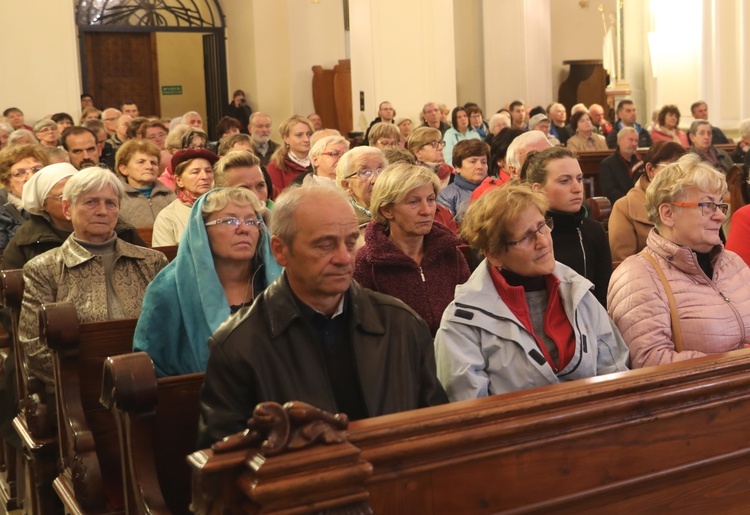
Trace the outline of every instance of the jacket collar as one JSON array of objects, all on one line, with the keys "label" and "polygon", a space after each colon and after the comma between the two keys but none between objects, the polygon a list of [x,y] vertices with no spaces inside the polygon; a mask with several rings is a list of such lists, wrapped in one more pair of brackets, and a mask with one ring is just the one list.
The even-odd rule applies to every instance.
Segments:
[{"label": "jacket collar", "polygon": [[[277,338],[287,331],[294,321],[302,316],[298,307],[287,278],[286,270],[263,293],[263,298],[266,309],[266,314],[272,338]],[[378,314],[368,296],[358,284],[352,280],[351,285],[347,291],[351,328],[358,327],[365,332],[380,335],[385,335],[385,329]]]},{"label": "jacket collar", "polygon": [[[363,259],[370,263],[380,265],[416,267],[414,260],[404,254],[388,237],[385,226],[374,221],[369,223],[365,231],[365,246],[358,251]],[[430,232],[424,236],[423,248],[424,250],[422,264],[427,264],[440,258],[443,252],[460,244],[460,240],[448,229],[444,225],[433,222]]]},{"label": "jacket collar", "polygon": [[[96,256],[90,252],[77,242],[71,234],[63,243],[60,248],[61,250],[61,257],[66,267],[71,268],[75,267],[93,259]],[[133,245],[126,245],[118,238],[115,242],[115,261],[121,257],[126,257],[134,259],[144,259],[145,253],[143,249]]]},{"label": "jacket collar", "polygon": [[[696,255],[690,248],[673,243],[660,235],[655,227],[651,229],[647,239],[647,247],[656,254],[664,259],[673,266],[686,274],[696,276],[701,276],[705,275],[700,266]],[[717,262],[724,254],[724,249],[723,245],[716,245],[710,252],[712,268],[717,269]]]},{"label": "jacket collar", "polygon": [[[505,303],[501,300],[493,282],[488,267],[492,265],[485,259],[472,274],[467,282],[456,287],[455,303],[479,306],[501,317],[516,319]],[[559,289],[566,312],[573,313],[584,297],[593,287],[593,283],[581,276],[564,264],[557,262],[553,274],[559,282]]]},{"label": "jacket collar", "polygon": [[455,174],[454,182],[459,188],[473,192],[481,183],[471,183],[458,173]]}]

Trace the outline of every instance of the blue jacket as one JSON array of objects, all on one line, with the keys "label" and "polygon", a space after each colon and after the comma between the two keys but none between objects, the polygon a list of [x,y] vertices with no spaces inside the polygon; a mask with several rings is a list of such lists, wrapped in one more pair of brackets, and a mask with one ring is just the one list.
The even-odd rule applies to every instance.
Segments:
[{"label": "blue jacket", "polygon": [[437,203],[447,208],[454,216],[454,220],[461,222],[469,205],[470,198],[472,193],[479,185],[470,182],[463,178],[460,174],[456,174],[453,182],[441,190],[437,198]]},{"label": "blue jacket", "polygon": [[[134,351],[144,351],[149,354],[160,377],[185,374],[205,371],[209,353],[208,340],[221,323],[232,313],[214,266],[213,259],[202,215],[206,193],[193,206],[187,228],[181,240],[175,259],[158,274],[146,290],[141,312],[134,337]],[[261,233],[255,258],[256,270],[253,280],[254,296],[258,296],[281,272],[281,268],[275,261],[270,253],[269,238],[265,230]]]}]

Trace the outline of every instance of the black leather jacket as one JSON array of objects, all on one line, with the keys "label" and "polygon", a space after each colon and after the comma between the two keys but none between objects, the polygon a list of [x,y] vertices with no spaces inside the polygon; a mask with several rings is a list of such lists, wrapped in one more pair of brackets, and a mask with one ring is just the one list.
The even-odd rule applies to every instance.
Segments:
[{"label": "black leather jacket", "polygon": [[[333,413],[338,412],[332,388],[319,347],[303,320],[284,273],[258,297],[253,305],[243,309],[223,323],[208,342],[211,350],[200,400],[201,408],[199,447],[206,448],[223,437],[243,430],[257,403],[267,401],[282,403],[297,399]],[[446,403],[447,397],[436,376],[433,342],[427,325],[414,311],[395,298],[368,290],[353,282],[348,291],[348,301],[351,341],[364,400],[370,417]]]}]

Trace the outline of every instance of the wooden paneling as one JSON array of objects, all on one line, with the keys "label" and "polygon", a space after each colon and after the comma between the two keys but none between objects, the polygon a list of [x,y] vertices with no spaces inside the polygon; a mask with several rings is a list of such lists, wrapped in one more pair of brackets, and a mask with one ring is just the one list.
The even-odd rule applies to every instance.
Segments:
[{"label": "wooden paneling", "polygon": [[126,100],[133,101],[138,105],[141,115],[160,115],[158,64],[155,33],[116,33],[93,32],[85,34],[85,41],[88,84],[84,85],[84,90],[91,92],[100,107],[119,107]]}]

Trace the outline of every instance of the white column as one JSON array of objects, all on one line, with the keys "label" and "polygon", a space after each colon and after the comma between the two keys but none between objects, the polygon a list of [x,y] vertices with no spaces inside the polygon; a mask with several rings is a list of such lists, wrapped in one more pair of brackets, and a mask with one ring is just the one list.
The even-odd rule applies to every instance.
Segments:
[{"label": "white column", "polygon": [[484,67],[485,81],[485,111],[492,114],[505,104],[517,99],[523,100],[527,106],[546,105],[557,96],[552,91],[550,0],[483,0]]},{"label": "white column", "polygon": [[[377,114],[378,103],[388,100],[393,104],[398,116],[410,117],[416,126],[422,106],[428,101],[456,105],[456,74],[453,23],[453,0],[358,0],[350,2],[350,48],[352,68],[352,94],[355,131],[364,131]],[[360,91],[365,93],[365,111],[360,110]]]},{"label": "white column", "polygon": [[[226,18],[227,28],[227,49],[229,94],[236,89],[244,89],[254,111],[262,110],[271,116],[275,128],[286,118],[293,114],[306,116],[314,111],[312,95],[312,65],[321,65],[326,68],[331,68],[346,57],[344,31],[343,6],[340,0],[321,0],[318,4],[307,0],[270,1],[266,0],[223,0],[222,4]],[[277,141],[279,137],[274,128],[273,138]]]}]

